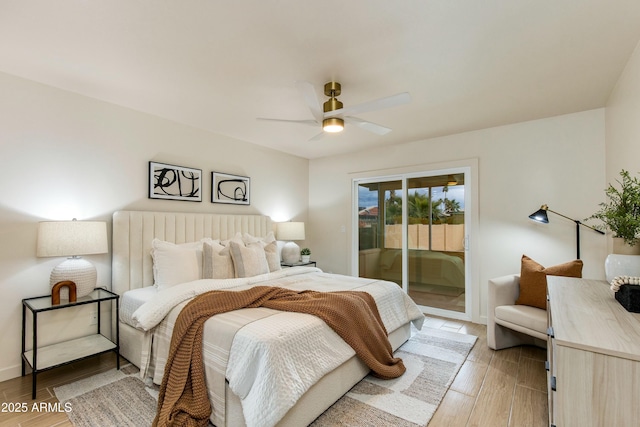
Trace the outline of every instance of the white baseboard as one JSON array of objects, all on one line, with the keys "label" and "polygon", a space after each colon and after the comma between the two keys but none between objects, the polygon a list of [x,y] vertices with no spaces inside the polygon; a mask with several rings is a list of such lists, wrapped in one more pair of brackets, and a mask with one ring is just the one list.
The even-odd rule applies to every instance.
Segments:
[{"label": "white baseboard", "polygon": [[0,369],[0,382],[15,378],[21,376],[21,364],[17,364],[19,365],[16,365]]}]

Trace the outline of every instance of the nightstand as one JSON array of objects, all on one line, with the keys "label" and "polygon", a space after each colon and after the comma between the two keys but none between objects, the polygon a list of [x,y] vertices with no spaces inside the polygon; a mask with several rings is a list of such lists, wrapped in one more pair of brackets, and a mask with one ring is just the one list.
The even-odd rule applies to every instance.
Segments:
[{"label": "nightstand", "polygon": [[[32,370],[32,399],[36,398],[36,382],[37,374],[43,371],[55,368],[75,361],[111,351],[115,352],[117,369],[120,369],[119,352],[119,326],[116,320],[115,343],[100,333],[101,302],[112,301],[115,305],[115,315],[117,320],[119,316],[119,295],[102,288],[96,288],[88,295],[78,298],[76,302],[67,302],[63,301],[59,304],[53,306],[51,295],[22,299],[22,376],[25,376],[27,364]],[[41,347],[38,347],[38,314],[46,311],[59,310],[87,304],[97,304],[97,333],[91,335]],[[26,322],[27,310],[31,312],[33,323],[32,338],[33,342],[31,350],[26,351]]]},{"label": "nightstand", "polygon": [[316,267],[316,262],[314,261],[304,262],[300,261],[293,263],[281,262],[281,266],[284,267],[307,266],[311,266]]}]

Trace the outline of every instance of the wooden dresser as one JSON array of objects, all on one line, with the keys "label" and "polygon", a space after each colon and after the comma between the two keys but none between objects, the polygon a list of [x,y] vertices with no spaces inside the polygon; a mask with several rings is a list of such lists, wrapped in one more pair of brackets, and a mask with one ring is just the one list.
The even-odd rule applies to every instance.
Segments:
[{"label": "wooden dresser", "polygon": [[608,283],[602,281],[548,276],[548,308],[549,324],[548,353],[548,388],[550,425],[558,427],[578,426],[582,427],[593,426],[640,427],[640,314],[629,313],[616,301]]}]

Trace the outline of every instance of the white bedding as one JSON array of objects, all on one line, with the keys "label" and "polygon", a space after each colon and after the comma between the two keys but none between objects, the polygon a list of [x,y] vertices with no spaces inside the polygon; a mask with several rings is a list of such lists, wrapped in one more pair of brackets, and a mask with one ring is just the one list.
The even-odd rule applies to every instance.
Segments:
[{"label": "white bedding", "polygon": [[[305,392],[323,376],[356,354],[339,336],[320,319],[306,314],[281,312],[248,324],[237,332],[232,342],[226,374],[230,389],[241,398],[244,417],[248,426],[274,426]],[[143,352],[142,375],[150,363],[155,367],[154,382],[159,383],[162,378],[164,365],[168,352],[173,324],[185,302],[198,294],[218,289],[241,290],[255,285],[278,286],[296,290],[315,290],[324,291],[351,290],[366,291],[374,297],[388,334],[411,320],[419,330],[425,317],[413,302],[395,283],[355,277],[327,274],[316,268],[295,267],[259,276],[243,279],[213,280],[200,280],[179,285],[157,293],[156,297],[140,306],[131,317],[137,327],[149,331],[145,336],[147,353]],[[205,370],[210,389],[217,376],[213,369],[207,366]],[[153,360],[143,360],[150,353],[151,336],[155,332]],[[205,323],[205,337],[209,334],[210,322]],[[215,413],[220,405],[218,401],[211,419],[218,419]]]},{"label": "white bedding", "polygon": [[147,286],[149,287],[138,288],[125,292],[122,296],[119,309],[120,320],[127,324],[135,327],[135,323],[133,319],[133,313],[145,303],[152,300],[157,295],[158,291],[155,286]]}]

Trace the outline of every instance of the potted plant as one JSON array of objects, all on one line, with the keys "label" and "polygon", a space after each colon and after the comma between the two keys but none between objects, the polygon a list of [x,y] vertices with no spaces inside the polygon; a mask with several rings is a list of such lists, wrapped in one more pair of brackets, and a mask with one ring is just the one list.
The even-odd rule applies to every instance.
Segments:
[{"label": "potted plant", "polygon": [[300,250],[301,256],[301,258],[303,263],[307,263],[311,260],[310,259],[311,252],[309,248],[304,248]]},{"label": "potted plant", "polygon": [[640,233],[640,182],[636,177],[632,178],[627,170],[620,171],[621,180],[616,180],[621,188],[618,188],[610,183],[605,192],[608,201],[599,204],[600,210],[587,219],[599,219],[604,225],[597,228],[610,230],[613,234],[614,240],[614,253],[618,253],[617,248],[623,244],[625,244],[630,247],[636,246],[640,248],[638,244],[638,236]]}]

